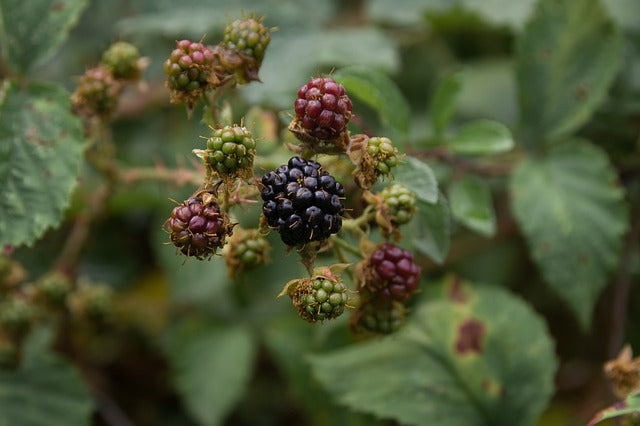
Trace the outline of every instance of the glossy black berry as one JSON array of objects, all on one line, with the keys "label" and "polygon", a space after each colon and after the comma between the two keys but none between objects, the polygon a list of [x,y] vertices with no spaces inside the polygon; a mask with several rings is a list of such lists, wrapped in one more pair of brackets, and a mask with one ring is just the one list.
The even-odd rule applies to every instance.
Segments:
[{"label": "glossy black berry", "polygon": [[310,241],[319,241],[327,238],[341,229],[342,224],[344,188],[328,172],[324,171],[319,163],[299,157],[292,157],[288,163],[264,175],[262,179],[263,188],[261,194],[263,201],[263,213],[270,227],[277,229],[284,243],[291,246],[304,244]]}]

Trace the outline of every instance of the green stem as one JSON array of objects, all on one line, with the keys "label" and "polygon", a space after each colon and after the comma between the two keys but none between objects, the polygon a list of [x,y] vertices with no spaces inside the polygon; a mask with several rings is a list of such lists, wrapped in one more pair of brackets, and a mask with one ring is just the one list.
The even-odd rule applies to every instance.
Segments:
[{"label": "green stem", "polygon": [[[335,251],[336,247],[338,250],[343,249],[356,256],[362,259],[362,255],[360,250],[343,239],[334,235],[330,237],[330,239]],[[344,261],[348,264],[349,262]],[[339,259],[342,261],[344,259]]]}]

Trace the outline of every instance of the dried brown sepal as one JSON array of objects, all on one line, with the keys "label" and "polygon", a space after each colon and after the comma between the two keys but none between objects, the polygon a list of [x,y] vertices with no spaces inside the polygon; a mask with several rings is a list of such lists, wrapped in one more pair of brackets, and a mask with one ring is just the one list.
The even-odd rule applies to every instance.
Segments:
[{"label": "dried brown sepal", "polygon": [[398,226],[393,221],[389,211],[388,206],[384,203],[384,199],[380,196],[369,191],[364,191],[363,197],[367,203],[373,206],[375,210],[375,220],[378,225],[383,236],[387,239],[391,237],[396,241],[399,241],[402,237]]},{"label": "dried brown sepal", "polygon": [[353,173],[354,180],[359,187],[365,190],[369,190],[378,180],[379,174],[376,169],[377,162],[375,158],[368,153],[366,149],[369,138],[367,135],[359,134],[352,137],[349,146],[347,153],[350,160],[356,167]]},{"label": "dried brown sepal", "polygon": [[303,127],[301,121],[295,116],[288,127],[288,129],[301,143],[297,146],[288,145],[288,148],[306,158],[310,157],[317,154],[324,154],[335,155],[346,154],[349,146],[350,140],[349,132],[346,130],[341,133],[335,139],[320,139],[311,135],[307,129]]},{"label": "dried brown sepal", "polygon": [[258,74],[261,63],[252,57],[232,49],[228,49],[222,43],[210,47],[216,58],[216,72],[226,78],[231,77],[235,77],[236,83],[241,85],[249,83],[253,81],[260,81]]},{"label": "dried brown sepal", "polygon": [[622,399],[635,392],[640,390],[640,357],[633,358],[632,350],[630,345],[626,344],[622,349],[616,359],[607,362],[604,366],[604,372],[608,379],[612,382],[614,391],[617,396]]}]

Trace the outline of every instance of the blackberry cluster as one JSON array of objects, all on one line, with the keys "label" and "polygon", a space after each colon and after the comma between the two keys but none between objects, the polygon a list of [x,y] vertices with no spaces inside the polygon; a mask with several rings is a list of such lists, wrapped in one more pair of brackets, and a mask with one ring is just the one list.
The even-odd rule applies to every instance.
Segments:
[{"label": "blackberry cluster", "polygon": [[237,20],[227,26],[224,31],[223,45],[228,49],[235,50],[254,59],[260,64],[263,60],[265,51],[271,39],[270,33],[267,27],[263,24],[261,19],[254,18],[250,18],[245,20]]},{"label": "blackberry cluster", "polygon": [[241,176],[245,177],[251,175],[253,166],[254,157],[256,153],[256,142],[250,131],[243,127],[235,126],[227,126],[213,131],[212,137],[207,140],[207,155],[205,159],[208,165],[212,167],[220,176]]},{"label": "blackberry cluster", "polygon": [[369,300],[355,311],[350,320],[350,326],[353,331],[358,334],[390,334],[398,330],[404,324],[406,315],[406,309],[403,304],[395,301],[377,300]]},{"label": "blackberry cluster", "polygon": [[24,336],[30,327],[33,314],[33,307],[23,299],[16,296],[10,296],[5,298],[0,305],[0,329],[12,336],[18,337]]},{"label": "blackberry cluster", "polygon": [[214,199],[213,194],[201,191],[174,208],[166,224],[172,242],[185,256],[193,256],[199,259],[209,258],[215,254],[218,248],[224,247],[226,237],[232,234],[232,227],[226,214],[220,208]]},{"label": "blackberry cluster", "polygon": [[182,40],[177,42],[177,47],[172,52],[170,56],[164,63],[164,71],[168,78],[168,86],[172,91],[172,100],[178,101],[192,97],[196,99],[203,91],[210,88],[209,80],[212,74],[212,65],[214,61],[214,56],[212,52],[202,44],[188,40]]},{"label": "blackberry cluster", "polygon": [[55,307],[62,307],[66,304],[67,296],[72,292],[72,285],[68,278],[62,274],[56,272],[52,272],[44,277],[36,283],[36,289],[38,298],[50,306]]},{"label": "blackberry cluster", "polygon": [[262,177],[263,188],[261,194],[263,201],[263,213],[270,227],[277,229],[284,243],[291,246],[301,245],[311,241],[320,241],[339,231],[342,226],[342,217],[344,210],[342,199],[345,194],[344,187],[331,176],[328,172],[324,171],[319,163],[296,156],[291,158],[286,165],[281,166],[276,170],[268,173]]},{"label": "blackberry cluster", "polygon": [[102,67],[96,67],[86,71],[84,75],[80,77],[77,88],[73,94],[71,100],[74,112],[79,115],[87,117],[96,116],[100,116],[104,117],[108,116],[114,111],[117,106],[119,96],[122,90],[122,86],[117,82],[106,68]]},{"label": "blackberry cluster", "polygon": [[386,187],[380,194],[387,211],[385,211],[394,225],[402,225],[408,223],[414,216],[416,209],[416,205],[415,194],[403,185],[398,184],[394,184]]},{"label": "blackberry cluster", "polygon": [[345,131],[352,114],[352,104],[342,85],[337,83],[332,78],[326,77],[324,78],[314,78],[299,88],[294,106],[297,120],[310,136],[320,140],[330,140],[335,139]]},{"label": "blackberry cluster", "polygon": [[344,311],[348,299],[346,286],[338,281],[333,281],[325,277],[316,277],[314,278],[305,280],[298,285],[291,296],[293,300],[294,305],[302,318],[309,322],[322,321],[335,318],[341,315]]},{"label": "blackberry cluster", "polygon": [[388,300],[396,300],[401,302],[405,302],[409,300],[419,284],[420,274],[420,267],[414,262],[413,255],[408,251],[389,243],[384,243],[379,245],[369,258],[364,260],[360,267],[363,271],[361,279],[361,286],[372,292],[379,292],[382,298]]},{"label": "blackberry cluster", "polygon": [[140,54],[137,48],[132,44],[125,42],[116,42],[107,50],[103,53],[102,61],[105,66],[110,72],[114,78],[126,80],[135,80],[140,77],[142,70],[140,63]]}]

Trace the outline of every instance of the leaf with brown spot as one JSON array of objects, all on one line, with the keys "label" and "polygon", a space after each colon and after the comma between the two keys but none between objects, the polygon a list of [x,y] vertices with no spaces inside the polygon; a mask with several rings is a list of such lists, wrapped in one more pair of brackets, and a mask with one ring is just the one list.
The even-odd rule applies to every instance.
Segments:
[{"label": "leaf with brown spot", "polygon": [[483,323],[474,318],[468,318],[461,323],[457,329],[457,338],[455,344],[455,349],[456,353],[462,356],[477,353],[481,353],[483,349],[485,329],[485,327]]},{"label": "leaf with brown spot", "polygon": [[463,283],[455,285],[468,296],[467,303],[460,303],[448,297],[452,283],[450,279],[445,285],[440,299],[428,301],[417,308],[404,329],[394,335],[311,357],[312,372],[321,384],[342,403],[353,409],[373,414],[382,418],[391,418],[403,424],[520,426],[534,424],[553,393],[553,378],[557,363],[552,343],[544,322],[529,306],[503,289],[484,286],[473,288]]},{"label": "leaf with brown spot", "polygon": [[70,113],[69,94],[63,89],[55,85],[33,84],[22,90],[17,86],[9,84],[5,88],[4,98],[0,108],[0,200],[0,246],[7,245],[17,246],[32,243],[48,229],[58,225],[61,221],[79,174],[85,142],[81,122]]}]

